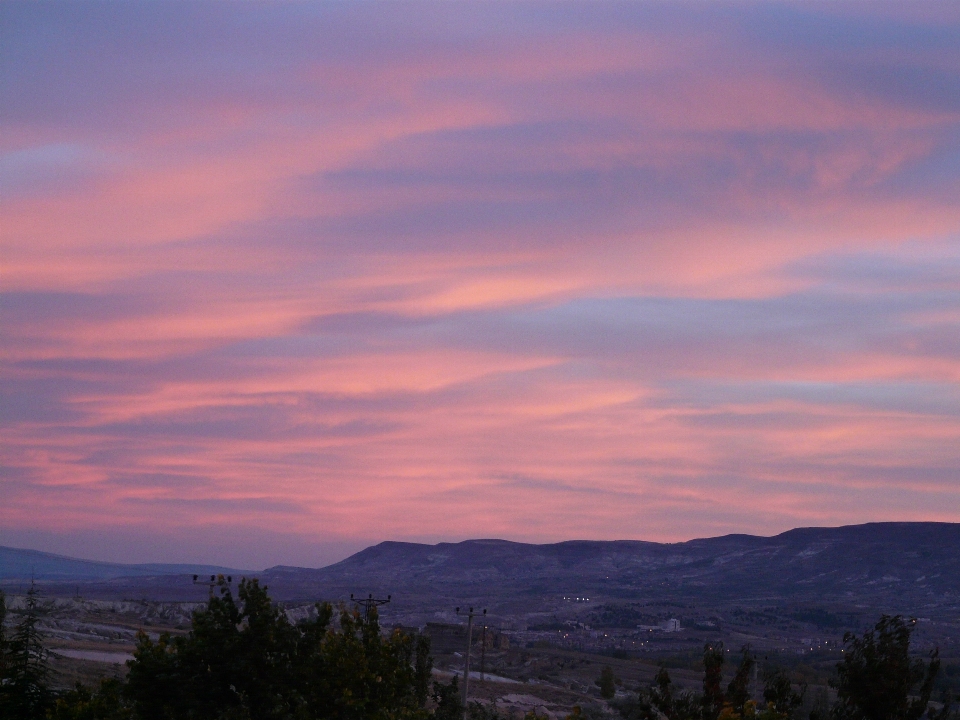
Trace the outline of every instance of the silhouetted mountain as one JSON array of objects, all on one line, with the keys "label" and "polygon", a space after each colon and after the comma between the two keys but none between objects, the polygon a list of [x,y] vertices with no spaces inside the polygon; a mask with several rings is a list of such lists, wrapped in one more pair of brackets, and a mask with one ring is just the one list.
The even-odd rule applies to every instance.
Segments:
[{"label": "silhouetted mountain", "polygon": [[960,523],[874,523],[836,528],[800,528],[772,537],[734,535],[667,544],[637,541],[575,541],[538,545],[495,540],[478,540],[432,545],[386,542],[370,547],[340,562],[318,570],[278,567],[263,572],[266,583],[304,594],[344,589],[423,592],[480,597],[494,594],[557,593],[572,594],[597,593],[610,596],[714,595],[720,597],[779,597],[908,594],[912,596],[960,596]]},{"label": "silhouetted mountain", "polygon": [[7,581],[62,581],[67,582],[78,581],[109,580],[114,578],[198,574],[240,574],[245,571],[207,565],[173,564],[121,564],[84,560],[33,550],[12,548],[0,546],[0,580]]},{"label": "silhouetted mountain", "polygon": [[538,545],[495,540],[479,540],[431,545],[388,541],[366,549],[338,563],[318,569],[279,566],[255,573],[198,565],[122,565],[79,560],[33,551],[0,548],[0,580],[44,579],[48,593],[72,593],[78,581],[85,596],[203,599],[207,590],[193,586],[189,573],[224,573],[259,577],[277,599],[346,599],[350,593],[391,593],[408,605],[457,604],[466,599],[525,604],[534,597],[595,596],[613,600],[688,600],[703,603],[839,600],[846,605],[863,602],[872,607],[921,608],[960,603],[960,523],[877,523],[836,528],[801,528],[772,537],[734,535],[666,544],[637,541],[575,541]]}]

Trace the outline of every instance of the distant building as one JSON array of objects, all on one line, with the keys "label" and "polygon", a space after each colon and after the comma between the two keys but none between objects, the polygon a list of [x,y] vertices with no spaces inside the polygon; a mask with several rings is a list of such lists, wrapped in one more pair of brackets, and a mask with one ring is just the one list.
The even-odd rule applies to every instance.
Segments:
[{"label": "distant building", "polygon": [[657,625],[637,625],[637,630],[671,632],[677,632],[682,630],[679,620],[675,618],[672,618]]},{"label": "distant building", "polygon": [[675,618],[671,618],[663,623],[661,623],[660,628],[665,632],[677,632],[682,629],[680,625],[679,620]]},{"label": "distant building", "polygon": [[466,625],[434,622],[428,622],[422,633],[430,638],[432,652],[440,653],[463,652],[466,641]]}]

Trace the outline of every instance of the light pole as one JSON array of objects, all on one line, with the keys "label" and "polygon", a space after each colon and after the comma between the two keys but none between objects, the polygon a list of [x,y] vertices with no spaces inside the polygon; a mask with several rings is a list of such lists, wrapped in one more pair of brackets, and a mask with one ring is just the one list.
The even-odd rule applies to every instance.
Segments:
[{"label": "light pole", "polygon": [[[464,676],[462,692],[462,702],[464,709],[463,719],[467,720],[467,705],[470,665],[470,655],[472,640],[472,631],[473,619],[476,614],[471,606],[466,614],[468,619],[467,630],[467,640],[464,669]],[[483,608],[482,616],[486,616],[487,610]],[[459,616],[460,608],[457,606],[456,611]]]}]

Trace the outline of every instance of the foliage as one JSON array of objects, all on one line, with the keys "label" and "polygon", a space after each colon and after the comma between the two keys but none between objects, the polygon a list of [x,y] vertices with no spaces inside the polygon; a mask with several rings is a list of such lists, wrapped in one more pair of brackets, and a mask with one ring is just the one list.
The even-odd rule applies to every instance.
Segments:
[{"label": "foliage", "polygon": [[[638,625],[656,625],[659,621],[659,616],[643,611],[638,605],[602,605],[589,612],[589,624],[595,628],[634,628]],[[569,626],[559,623],[560,627],[554,629],[564,629]]]},{"label": "foliage", "polygon": [[694,693],[674,691],[670,674],[665,667],[661,667],[654,680],[655,684],[645,696],[638,696],[620,703],[617,707],[621,716],[630,720],[652,720],[656,718],[665,718],[669,720],[688,720],[701,717],[700,697]]},{"label": "foliage", "polygon": [[661,667],[655,679],[656,685],[647,693],[617,701],[611,704],[625,720],[692,720],[700,720],[702,716],[701,696],[687,692],[674,693],[673,684],[666,668]]},{"label": "foliage", "polygon": [[722,641],[714,646],[709,644],[705,645],[703,657],[704,670],[703,691],[701,700],[703,720],[717,720],[723,708],[724,696],[722,689],[722,669],[724,662],[724,647]]},{"label": "foliage", "polygon": [[809,714],[809,720],[827,720],[830,716],[830,710],[829,695],[826,688],[820,687],[813,696],[813,706]]},{"label": "foliage", "polygon": [[[49,718],[53,720],[334,720],[420,720],[432,716],[425,710],[432,668],[428,637],[414,638],[398,631],[384,637],[374,610],[367,617],[341,606],[335,623],[333,607],[318,603],[315,618],[293,625],[282,609],[272,603],[265,589],[255,580],[241,583],[236,601],[225,582],[207,606],[194,613],[190,633],[180,638],[165,634],[155,641],[141,632],[126,680],[106,679],[94,691],[79,684],[55,698],[49,689],[49,670],[37,627],[38,609],[36,590],[31,588],[23,618],[9,642],[0,630],[0,668],[4,669],[0,686],[0,718],[14,720]],[[449,686],[434,686],[440,707],[435,717],[461,718],[462,712],[456,680]],[[0,620],[6,613],[5,598],[0,594]]]},{"label": "foliage", "polygon": [[[190,632],[182,637],[161,636],[156,642],[141,632],[127,679],[104,679],[94,691],[80,685],[55,697],[49,689],[50,671],[38,628],[40,609],[36,588],[32,586],[12,638],[5,631],[6,602],[0,591],[0,720],[383,720],[462,720],[464,712],[457,676],[447,684],[430,683],[432,664],[427,637],[414,638],[398,631],[384,637],[374,610],[367,617],[341,606],[336,612],[330,604],[317,604],[314,618],[294,625],[255,580],[240,584],[237,601],[225,583],[205,607],[195,612]],[[830,709],[823,693],[810,716],[811,720],[959,720],[947,697],[941,710],[933,711],[930,701],[940,665],[937,650],[926,661],[910,656],[909,645],[915,622],[885,615],[863,636],[846,633],[844,659],[837,665],[837,702]],[[797,692],[783,669],[764,669],[762,702],[751,696],[750,681],[757,661],[747,646],[727,687],[723,685],[724,648],[720,643],[703,647],[703,693],[676,692],[666,668],[661,666],[652,689],[609,703],[624,720],[789,720],[803,703],[805,685]],[[612,699],[619,681],[610,666],[604,666],[597,683],[604,698]],[[467,720],[502,720],[495,707],[470,703]],[[576,707],[568,720],[601,716],[605,711]],[[429,695],[436,709],[431,713],[424,709]]]},{"label": "foliage", "polygon": [[462,720],[464,710],[457,676],[454,675],[449,684],[433,683],[433,698],[436,704],[436,708],[434,712],[434,720]]},{"label": "foliage", "polygon": [[749,646],[744,646],[742,650],[742,660],[733,678],[728,686],[727,693],[724,699],[724,708],[730,710],[736,716],[744,716],[747,704],[750,699],[750,693],[749,684],[751,675],[756,663]]},{"label": "foliage", "polygon": [[929,662],[910,657],[909,650],[910,637],[915,627],[915,620],[905,621],[902,616],[883,615],[874,628],[860,637],[848,632],[844,637],[845,648],[843,661],[838,664],[835,686],[839,697],[831,715],[836,720],[919,720],[927,711],[940,663],[937,651],[931,652]]},{"label": "foliage", "polygon": [[807,687],[802,683],[800,692],[795,692],[791,683],[785,672],[779,668],[768,668],[763,672],[764,686],[763,699],[774,711],[784,716],[788,716],[801,706]]},{"label": "foliage", "polygon": [[468,720],[509,720],[502,715],[497,710],[494,703],[488,705],[484,705],[478,702],[471,702],[468,707],[467,716]]},{"label": "foliage", "polygon": [[611,704],[624,720],[705,720],[712,717],[721,720],[787,720],[802,702],[803,690],[799,694],[793,691],[791,683],[782,671],[770,670],[764,673],[764,700],[761,704],[751,698],[750,679],[756,660],[748,647],[744,647],[742,659],[725,691],[722,682],[722,672],[725,658],[722,644],[704,647],[703,664],[704,668],[703,693],[675,692],[667,668],[661,667],[655,679],[655,685],[647,692]]},{"label": "foliage", "polygon": [[340,607],[338,630],[331,627],[334,609],[328,604],[317,605],[316,617],[297,625],[291,624],[282,610],[271,602],[265,589],[255,580],[240,583],[238,605],[226,584],[221,585],[219,597],[212,598],[207,607],[194,614],[191,632],[184,637],[161,636],[157,643],[141,633],[128,676],[126,694],[139,718],[144,720],[217,719],[226,715],[266,720],[303,717],[344,720],[404,720],[428,717],[423,708],[431,665],[427,643],[398,632],[384,639],[374,610],[367,617]]},{"label": "foliage", "polygon": [[608,664],[602,668],[599,678],[594,682],[600,689],[600,693],[602,698],[610,699],[614,697],[616,692],[616,677],[612,668]]},{"label": "foliage", "polygon": [[692,693],[687,692],[675,693],[672,689],[672,682],[666,669],[661,667],[656,677],[656,687],[651,689],[650,698],[653,705],[670,720],[683,720],[687,718],[700,717],[700,699]]},{"label": "foliage", "polygon": [[5,626],[6,614],[6,597],[4,592],[0,589],[0,696],[2,696],[2,687],[6,680],[7,650],[6,630]]},{"label": "foliage", "polygon": [[856,624],[858,619],[856,613],[837,613],[821,608],[808,608],[799,610],[793,613],[792,618],[798,621],[813,624],[819,628],[836,629],[844,628]]},{"label": "foliage", "polygon": [[130,720],[133,713],[123,697],[123,683],[119,678],[101,679],[99,687],[93,692],[78,682],[75,687],[60,696],[48,716],[52,720]]},{"label": "foliage", "polygon": [[[37,625],[40,612],[37,588],[31,584],[23,614],[11,638],[3,638],[3,673],[0,677],[0,719],[30,720],[44,718],[53,698],[49,686],[50,672],[47,652],[44,647]],[[3,601],[3,615],[7,612]]]}]

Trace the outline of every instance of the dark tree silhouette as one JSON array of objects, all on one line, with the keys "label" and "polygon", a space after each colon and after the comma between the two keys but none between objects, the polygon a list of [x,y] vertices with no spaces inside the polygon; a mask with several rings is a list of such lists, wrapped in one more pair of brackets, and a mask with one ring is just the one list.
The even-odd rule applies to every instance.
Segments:
[{"label": "dark tree silhouette", "polygon": [[0,686],[2,686],[6,678],[7,652],[7,646],[5,622],[6,618],[6,597],[4,592],[0,589]]},{"label": "dark tree silhouette", "polygon": [[[40,613],[39,594],[35,585],[31,584],[22,616],[11,638],[3,641],[4,648],[3,675],[0,679],[0,719],[30,720],[44,718],[52,702],[52,695],[49,689],[50,671],[47,652],[44,647],[37,625]],[[3,602],[3,616],[7,612]]]},{"label": "dark tree silhouette", "polygon": [[845,648],[843,661],[838,664],[836,685],[838,699],[832,713],[834,720],[919,720],[926,713],[940,665],[937,651],[933,651],[928,662],[909,656],[910,637],[915,627],[915,620],[905,621],[902,616],[883,615],[873,629],[860,636],[847,632],[844,637]]},{"label": "dark tree silhouette", "polygon": [[132,711],[123,698],[123,683],[119,678],[102,679],[98,687],[94,692],[78,682],[74,688],[62,694],[48,716],[52,720],[132,720]]},{"label": "dark tree silhouette", "polygon": [[307,717],[317,720],[414,720],[428,716],[423,707],[430,670],[429,645],[397,631],[388,637],[382,635],[375,610],[366,617],[341,606],[338,627],[332,627],[333,609],[329,604],[317,605],[316,617],[294,626],[280,607],[271,602],[265,589],[255,580],[241,582],[237,604],[225,582],[206,608],[194,613],[192,629],[186,637],[161,636],[157,643],[141,633],[128,676],[126,694],[138,718],[145,720],[217,720],[226,716],[262,720]]},{"label": "dark tree silhouette", "polygon": [[788,715],[802,705],[807,686],[802,685],[799,693],[795,691],[789,678],[781,668],[767,668],[763,674],[764,685],[763,700],[776,712],[783,715]]},{"label": "dark tree silhouette", "polygon": [[746,704],[750,699],[750,693],[749,686],[752,672],[757,663],[748,644],[742,648],[742,659],[733,678],[728,686],[725,703],[734,713],[743,716]]},{"label": "dark tree silhouette", "polygon": [[433,687],[433,698],[436,704],[436,709],[434,713],[434,720],[462,720],[464,709],[461,698],[458,679],[455,674],[449,684],[435,683]]},{"label": "dark tree silhouette", "polygon": [[724,700],[724,694],[722,688],[722,670],[724,662],[724,644],[720,642],[715,645],[705,644],[703,657],[704,669],[703,692],[701,702],[703,720],[717,720],[723,708]]},{"label": "dark tree silhouette", "polygon": [[616,677],[613,670],[609,665],[605,665],[602,669],[599,677],[595,684],[599,686],[601,696],[606,699],[611,699],[615,696],[616,690]]},{"label": "dark tree silhouette", "polygon": [[668,671],[661,667],[655,678],[655,686],[646,691],[612,704],[624,720],[703,720],[708,717],[723,720],[788,720],[802,703],[804,691],[794,692],[789,679],[782,671],[767,671],[764,675],[764,703],[759,706],[751,696],[749,684],[756,661],[749,647],[744,647],[741,661],[725,693],[722,687],[722,670],[725,658],[722,644],[705,646],[703,657],[704,667],[703,693],[675,692]]}]

